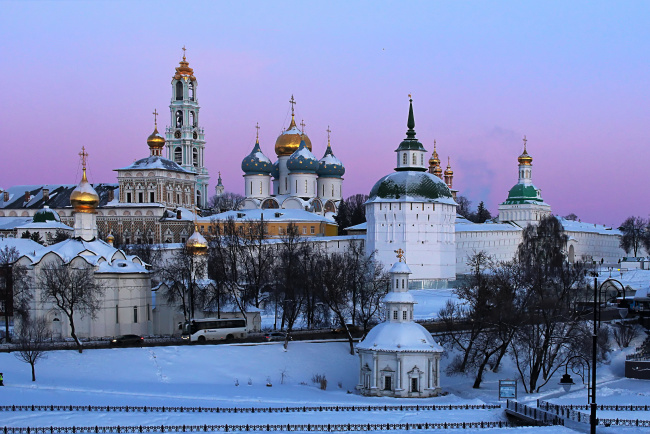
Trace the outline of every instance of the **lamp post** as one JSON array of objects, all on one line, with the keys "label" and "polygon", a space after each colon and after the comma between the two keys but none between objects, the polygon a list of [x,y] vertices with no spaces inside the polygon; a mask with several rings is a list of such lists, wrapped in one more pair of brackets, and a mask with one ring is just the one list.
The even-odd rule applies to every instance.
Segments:
[{"label": "lamp post", "polygon": [[597,415],[596,392],[597,362],[597,343],[598,331],[600,327],[600,298],[602,287],[610,281],[614,281],[620,284],[624,288],[622,284],[615,279],[609,278],[602,282],[600,288],[598,285],[598,272],[591,272],[594,279],[593,314],[592,352],[591,365],[585,356],[576,355],[567,360],[565,373],[562,378],[559,384],[563,386],[567,392],[574,383],[571,377],[568,373],[568,365],[573,360],[578,359],[588,367],[588,378],[591,377],[588,386],[588,400],[590,400],[590,434],[596,434],[596,427],[598,423]]}]

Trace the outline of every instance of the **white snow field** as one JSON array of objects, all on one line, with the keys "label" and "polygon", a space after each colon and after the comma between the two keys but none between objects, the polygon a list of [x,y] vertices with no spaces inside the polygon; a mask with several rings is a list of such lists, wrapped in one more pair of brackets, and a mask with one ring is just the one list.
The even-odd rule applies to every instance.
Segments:
[{"label": "white snow field", "polygon": [[[472,377],[442,377],[442,387],[450,394],[436,398],[418,399],[371,398],[358,395],[353,391],[358,379],[359,356],[351,356],[347,342],[312,343],[308,342],[291,342],[287,352],[280,343],[250,345],[180,346],[141,348],[86,350],[81,354],[75,351],[53,351],[36,366],[37,381],[33,384],[29,366],[8,353],[0,353],[0,372],[4,373],[5,387],[0,387],[0,405],[90,405],[115,406],[288,407],[340,405],[402,405],[496,404],[498,378],[513,378],[515,373],[488,374],[481,390],[471,389]],[[105,426],[236,424],[418,423],[490,421],[506,420],[502,409],[425,411],[340,411],[272,413],[218,413],[156,412],[10,411],[0,412],[0,427]],[[649,403],[650,382],[624,379],[614,372],[619,368],[620,357],[602,369],[602,384],[599,388],[600,403]],[[545,394],[524,395],[520,389],[520,401],[540,398],[559,403],[586,403],[585,389],[573,392],[560,399],[549,399],[564,394],[556,383],[548,386]],[[573,433],[568,427],[523,428],[503,428],[518,433]],[[313,374],[324,374],[328,381],[327,390],[321,390],[311,381]],[[598,432],[648,432],[631,428],[611,427]],[[490,433],[496,429],[467,429],[471,432]]]}]

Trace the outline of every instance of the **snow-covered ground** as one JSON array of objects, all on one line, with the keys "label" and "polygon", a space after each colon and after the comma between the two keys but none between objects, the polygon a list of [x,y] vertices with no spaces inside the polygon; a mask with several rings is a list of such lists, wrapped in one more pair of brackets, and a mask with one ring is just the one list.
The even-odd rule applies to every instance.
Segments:
[{"label": "snow-covered ground", "polygon": [[[481,389],[471,389],[472,379],[464,376],[443,377],[442,387],[449,394],[440,397],[418,400],[364,397],[356,394],[354,388],[358,379],[358,357],[350,355],[347,342],[316,343],[291,342],[287,352],[280,343],[252,345],[180,346],[120,349],[86,350],[82,355],[74,351],[54,351],[37,364],[37,381],[32,384],[29,366],[8,353],[0,353],[0,371],[4,373],[5,387],[0,388],[0,405],[16,404],[146,406],[257,407],[272,407],[326,405],[463,404],[497,403],[497,386],[499,378],[514,378],[512,366],[505,366],[500,374],[489,373]],[[2,412],[2,426],[182,425],[211,424],[392,423],[496,421],[505,420],[502,409],[488,410],[271,413],[152,413],[76,412]],[[599,403],[640,404],[650,403],[650,382],[622,378],[623,352],[599,370]],[[520,389],[520,401],[544,399],[559,403],[586,403],[586,392],[583,388],[565,395],[556,382],[547,386],[543,394],[525,395]],[[572,432],[567,428],[552,427],[548,428],[516,428],[515,433],[555,433]],[[327,390],[321,390],[311,381],[314,374],[324,374],[328,381]],[[637,418],[650,417],[635,411]],[[624,432],[644,432],[625,428]],[[610,417],[613,411],[600,417]]]}]

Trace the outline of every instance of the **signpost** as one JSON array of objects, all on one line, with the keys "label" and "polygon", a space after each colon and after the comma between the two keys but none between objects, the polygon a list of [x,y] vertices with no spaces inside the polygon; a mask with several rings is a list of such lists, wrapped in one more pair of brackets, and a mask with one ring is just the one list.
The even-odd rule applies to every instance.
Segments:
[{"label": "signpost", "polygon": [[517,399],[517,380],[499,380],[499,400]]}]

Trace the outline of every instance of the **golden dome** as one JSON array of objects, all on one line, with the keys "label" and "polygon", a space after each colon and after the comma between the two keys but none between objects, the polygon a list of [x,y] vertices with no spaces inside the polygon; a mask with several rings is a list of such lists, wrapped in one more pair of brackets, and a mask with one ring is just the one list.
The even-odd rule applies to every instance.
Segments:
[{"label": "golden dome", "polygon": [[70,202],[76,212],[80,212],[93,213],[99,204],[99,197],[97,193],[88,181],[86,175],[86,169],[84,166],[83,171],[82,179],[78,186],[74,189],[70,196]]},{"label": "golden dome", "polygon": [[429,166],[431,167],[435,167],[440,166],[440,161],[439,156],[436,149],[436,142],[434,139],[434,149],[431,157],[429,160]]},{"label": "golden dome", "polygon": [[[172,79],[180,80],[184,76],[187,81],[188,77],[191,81],[197,81],[193,74],[193,69],[189,67],[189,62],[187,62],[184,53],[183,60],[179,62],[180,66],[175,68],[176,72]],[[182,48],[185,54],[185,47]]]},{"label": "golden dome", "polygon": [[165,139],[161,136],[160,135],[157,129],[157,123],[154,130],[154,132],[147,138],[147,143],[150,148],[158,149],[162,149],[164,147],[165,143]]},{"label": "golden dome", "polygon": [[525,135],[524,138],[524,150],[522,154],[518,157],[519,164],[522,165],[532,165],[533,158],[527,153],[526,146],[526,144],[527,140]]},{"label": "golden dome", "polygon": [[453,171],[451,168],[450,163],[450,157],[448,157],[448,164],[446,170],[445,169],[444,174],[445,176],[449,176],[453,175],[454,172]]},{"label": "golden dome", "polygon": [[277,156],[289,156],[295,152],[299,148],[301,140],[304,140],[307,148],[311,151],[312,149],[312,145],[310,140],[306,134],[304,134],[297,128],[293,114],[289,128],[282,133],[277,139],[275,145],[275,151]]},{"label": "golden dome", "polygon": [[199,233],[197,224],[195,226],[195,230],[193,234],[189,237],[185,244],[186,247],[191,253],[200,255],[207,254],[208,244],[205,238]]}]

